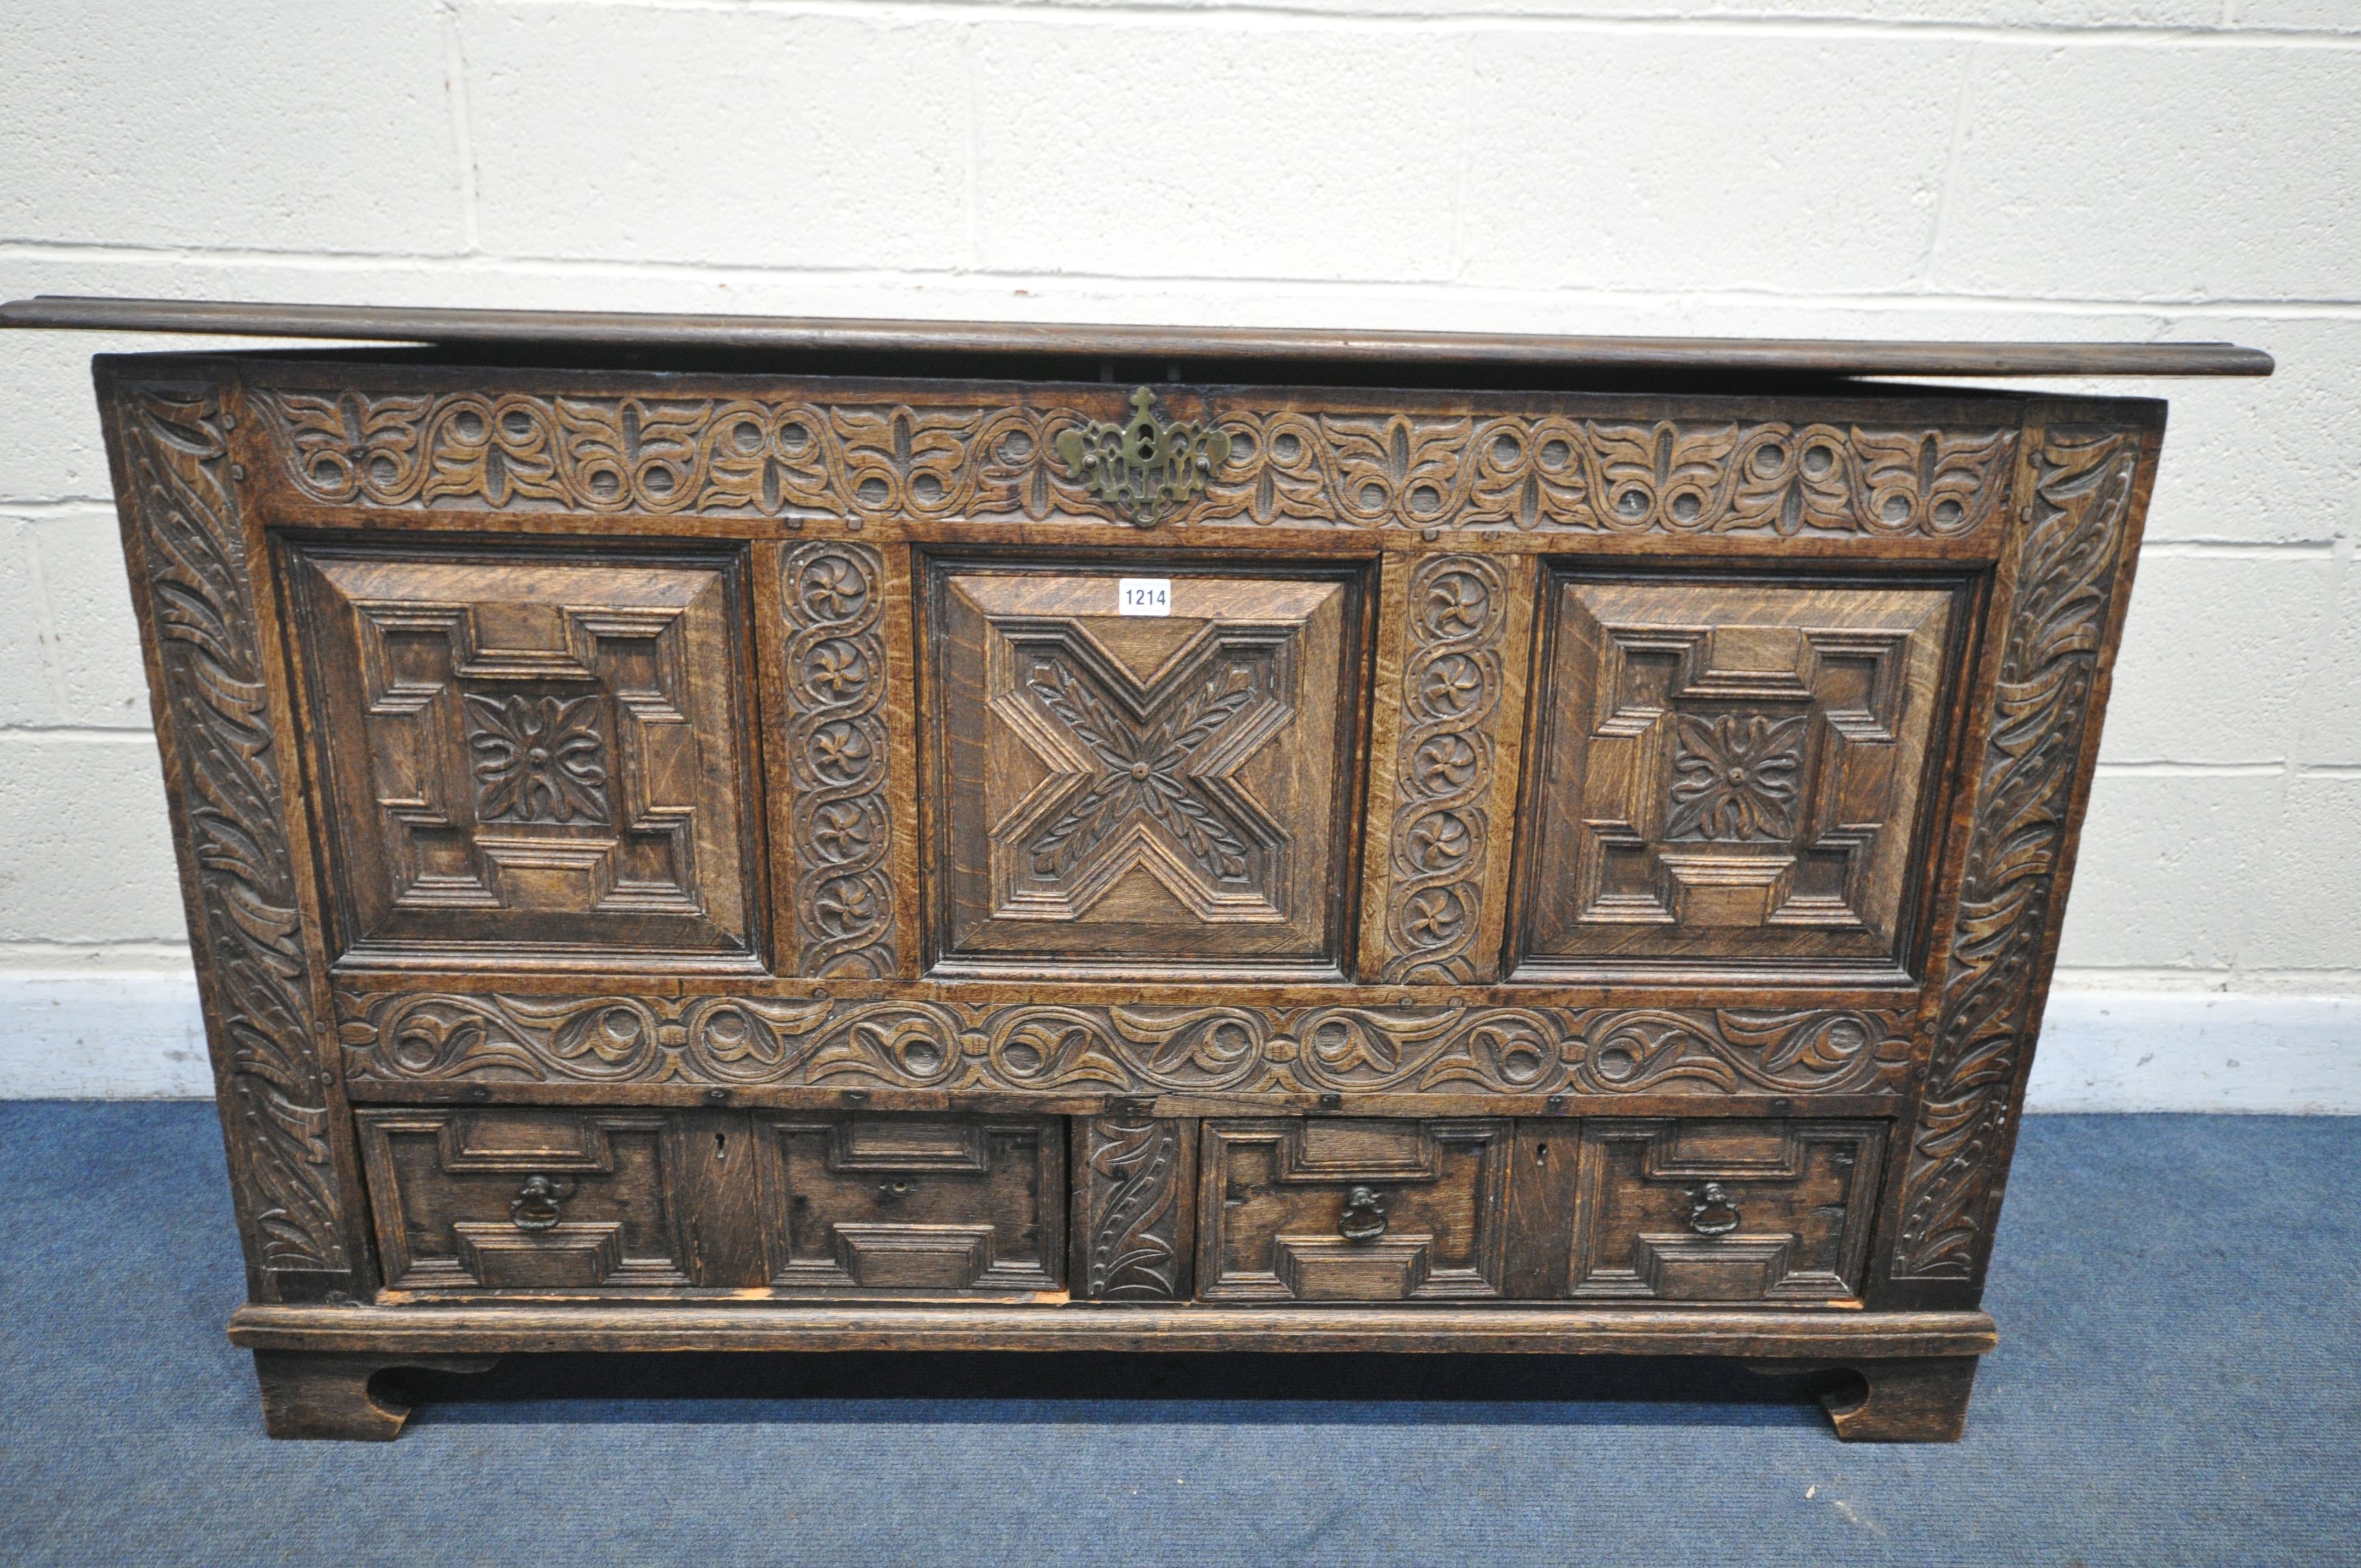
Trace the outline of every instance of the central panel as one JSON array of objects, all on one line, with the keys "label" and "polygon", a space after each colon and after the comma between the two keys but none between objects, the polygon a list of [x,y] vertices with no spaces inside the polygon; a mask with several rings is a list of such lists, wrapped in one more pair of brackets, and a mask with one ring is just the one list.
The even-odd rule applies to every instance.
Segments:
[{"label": "central panel", "polygon": [[1362,683],[1359,575],[1327,568],[1230,575],[1208,569],[1002,567],[938,561],[930,570],[928,725],[933,743],[938,967],[964,971],[1162,968],[1200,976],[1337,975]]}]

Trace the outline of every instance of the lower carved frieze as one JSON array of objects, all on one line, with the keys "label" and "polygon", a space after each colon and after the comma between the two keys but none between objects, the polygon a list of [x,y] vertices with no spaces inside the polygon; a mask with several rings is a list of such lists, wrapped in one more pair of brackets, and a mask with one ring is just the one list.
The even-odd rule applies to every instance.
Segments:
[{"label": "lower carved frieze", "polygon": [[1599,1093],[1880,1092],[1900,1089],[1909,1069],[1909,1013],[1897,1009],[1806,1010],[1426,1006],[1071,1005],[892,1000],[465,994],[402,991],[340,996],[340,1032],[348,1081],[382,1084],[458,1081],[867,1088],[1122,1093],[1305,1092]]}]

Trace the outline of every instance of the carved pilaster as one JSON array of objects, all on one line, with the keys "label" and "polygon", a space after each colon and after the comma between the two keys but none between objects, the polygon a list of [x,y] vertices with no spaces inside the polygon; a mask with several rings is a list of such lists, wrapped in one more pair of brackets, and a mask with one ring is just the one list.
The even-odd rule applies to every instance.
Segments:
[{"label": "carved pilaster", "polygon": [[1101,1117],[1076,1120],[1074,1162],[1077,1201],[1071,1276],[1078,1297],[1102,1300],[1184,1300],[1191,1291],[1194,1121]]},{"label": "carved pilaster", "polygon": [[1500,789],[1504,760],[1511,766],[1521,712],[1521,673],[1512,641],[1516,579],[1523,562],[1512,557],[1457,554],[1428,557],[1417,564],[1407,585],[1399,729],[1391,751],[1391,818],[1387,824],[1382,962],[1377,977],[1386,983],[1447,983],[1490,978],[1500,932],[1485,930],[1488,899],[1506,850],[1503,814],[1513,808]]},{"label": "carved pilaster", "polygon": [[878,551],[861,544],[826,541],[790,550],[782,561],[780,589],[787,632],[784,655],[790,704],[786,742],[793,793],[791,828],[796,860],[794,973],[890,977],[895,970],[896,915],[890,871],[889,736],[884,711],[888,687],[887,652],[883,634],[884,564]]}]

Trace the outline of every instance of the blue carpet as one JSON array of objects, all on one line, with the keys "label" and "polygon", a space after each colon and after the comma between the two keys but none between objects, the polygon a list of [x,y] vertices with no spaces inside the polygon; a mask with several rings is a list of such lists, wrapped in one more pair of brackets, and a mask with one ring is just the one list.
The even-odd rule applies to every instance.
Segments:
[{"label": "blue carpet", "polygon": [[1003,1563],[1620,1563],[2319,1564],[2361,1560],[2361,1120],[2083,1116],[2027,1122],[1988,1300],[2002,1327],[1958,1447],[1842,1447],[1798,1389],[1695,1365],[1514,1359],[708,1356],[664,1362],[515,1357],[491,1378],[443,1380],[395,1444],[271,1443],[262,1437],[248,1360],[221,1332],[241,1290],[216,1126],[207,1104],[0,1104],[0,1561],[9,1564]]}]

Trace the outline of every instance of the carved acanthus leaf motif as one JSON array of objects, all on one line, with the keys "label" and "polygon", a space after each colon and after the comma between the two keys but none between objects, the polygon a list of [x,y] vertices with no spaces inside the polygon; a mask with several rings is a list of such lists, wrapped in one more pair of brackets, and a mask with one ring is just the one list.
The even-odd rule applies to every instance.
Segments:
[{"label": "carved acanthus leaf motif", "polygon": [[1185,1265],[1179,1244],[1189,1195],[1180,1189],[1186,1163],[1180,1123],[1171,1120],[1091,1118],[1082,1122],[1086,1191],[1081,1294],[1093,1300],[1170,1300],[1180,1298]]},{"label": "carved acanthus leaf motif", "polygon": [[895,972],[896,928],[892,881],[887,865],[891,817],[886,799],[889,740],[882,709],[887,687],[886,650],[881,629],[883,561],[876,549],[848,543],[819,543],[791,549],[781,563],[781,604],[787,632],[785,661],[792,708],[785,729],[792,784],[791,821],[797,872],[794,903],[799,948],[795,972],[815,976],[847,974],[880,977]]},{"label": "carved acanthus leaf motif", "polygon": [[159,727],[167,732],[198,884],[195,939],[208,957],[201,966],[217,1050],[227,1062],[228,1131],[258,1266],[263,1273],[348,1271],[351,1263],[331,1148],[328,1088],[316,1052],[312,948],[302,930],[242,526],[224,473],[228,466],[219,395],[214,388],[126,387],[118,405],[128,507],[137,544],[134,568],[145,576],[160,676]]},{"label": "carved acanthus leaf motif", "polygon": [[2016,598],[2008,622],[1994,710],[1981,764],[1949,972],[1944,982],[1918,1126],[1910,1146],[1892,1274],[1896,1278],[1972,1280],[1990,1239],[1993,1179],[2005,1147],[2005,1120],[2037,1018],[2032,1015],[2100,658],[2134,496],[2141,441],[2131,432],[2052,429],[2036,455],[2035,499],[2015,547]]},{"label": "carved acanthus leaf motif", "polygon": [[1542,1093],[1884,1092],[1898,1088],[1907,1069],[1909,1016],[1905,1010],[1723,1010],[1328,1005],[1270,1009],[1242,1006],[1125,1006],[609,996],[559,998],[388,992],[344,996],[341,1030],[349,1077],[364,1082],[515,1081],[797,1086],[819,1084],[1016,1091]]},{"label": "carved acanthus leaf motif", "polygon": [[2015,461],[2015,431],[1683,420],[1627,423],[1556,414],[1305,413],[1219,407],[1201,423],[1165,425],[1098,422],[1083,411],[878,401],[463,392],[437,394],[270,389],[255,393],[288,477],[304,497],[328,505],[457,506],[666,514],[687,511],[855,521],[1109,516],[1129,522],[1645,532],[1953,536],[1974,531],[2000,515]]}]

